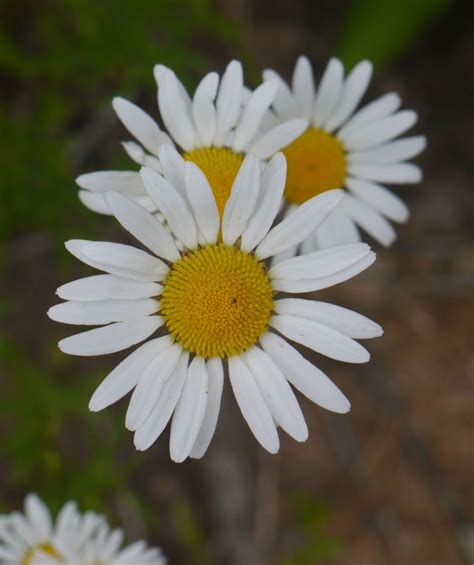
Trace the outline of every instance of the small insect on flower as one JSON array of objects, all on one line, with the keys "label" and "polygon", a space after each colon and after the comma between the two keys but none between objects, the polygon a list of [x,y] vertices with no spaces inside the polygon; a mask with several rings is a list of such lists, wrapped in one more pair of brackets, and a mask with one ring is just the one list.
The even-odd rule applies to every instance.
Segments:
[{"label": "small insect on flower", "polygon": [[76,503],[71,501],[64,504],[55,521],[44,503],[36,494],[30,494],[26,497],[24,513],[14,512],[0,517],[0,563],[15,565],[89,565],[93,564],[108,565],[165,565],[166,561],[160,549],[149,547],[141,540],[121,549],[124,535],[121,529],[111,530],[104,516],[89,511],[82,514],[78,511]]},{"label": "small insect on flower", "polygon": [[[162,65],[155,65],[154,73],[158,88],[158,104],[161,117],[168,131],[162,131],[154,120],[140,108],[123,98],[114,98],[113,108],[124,125],[139,142],[124,142],[123,147],[134,161],[164,174],[183,175],[185,161],[195,162],[203,171],[211,185],[221,217],[234,180],[246,154],[252,153],[262,160],[268,159],[299,136],[308,126],[307,120],[300,118],[284,120],[273,128],[265,128],[264,134],[261,127],[278,88],[278,81],[269,81],[261,85],[252,92],[244,86],[242,65],[237,61],[230,61],[221,79],[216,72],[208,73],[201,81],[191,99],[185,88],[173,71]],[[76,182],[82,189],[79,193],[80,200],[92,210],[104,214],[111,214],[103,194],[108,190],[113,190],[126,194],[151,211],[156,211],[156,204],[148,197],[138,172],[128,171],[101,171],[80,175]],[[182,152],[170,151],[176,144]]]},{"label": "small insect on flower", "polygon": [[[410,110],[397,111],[402,101],[397,93],[386,94],[356,111],[369,83],[372,73],[372,63],[361,61],[344,80],[343,64],[337,58],[331,59],[316,90],[311,65],[306,57],[299,57],[294,70],[291,87],[273,70],[264,71],[264,80],[278,81],[279,89],[266,119],[267,124],[273,128],[288,119],[303,118],[309,121],[309,126],[300,136],[283,149],[288,163],[288,177],[284,195],[287,204],[286,212],[291,213],[294,207],[323,192],[338,187],[345,187],[346,195],[341,204],[318,229],[314,234],[310,234],[299,248],[306,252],[360,240],[359,227],[384,246],[392,244],[397,235],[389,221],[404,222],[408,219],[408,208],[400,199],[379,183],[398,184],[419,182],[422,177],[421,168],[405,161],[418,155],[426,147],[426,137],[416,136],[393,141],[416,123],[417,114]],[[286,256],[297,255],[298,247],[287,251]]]},{"label": "small insect on flower", "polygon": [[279,448],[277,425],[299,442],[309,436],[306,424],[290,384],[319,405],[342,414],[350,409],[349,401],[321,371],[306,360],[287,340],[296,342],[334,359],[356,363],[369,361],[369,353],[353,339],[378,337],[383,332],[377,323],[344,308],[311,300],[284,297],[284,293],[290,294],[314,291],[344,281],[368,267],[376,257],[364,243],[336,247],[281,262],[268,270],[265,260],[299,243],[320,225],[343,198],[342,190],[328,191],[306,201],[280,223],[272,226],[281,204],[286,174],[286,160],[280,152],[263,168],[257,157],[247,156],[239,170],[221,218],[215,196],[202,170],[191,162],[186,163],[182,183],[172,174],[164,176],[148,167],[140,172],[150,198],[165,218],[170,231],[144,208],[117,191],[104,194],[108,206],[121,225],[154,254],[122,244],[73,240],[66,243],[67,249],[84,263],[108,273],[83,279],[61,286],[56,293],[67,302],[51,307],[48,315],[57,322],[105,326],[63,339],[58,345],[63,352],[78,355],[99,355],[120,351],[138,343],[158,332],[157,337],[141,346],[117,366],[100,385],[90,401],[90,410],[101,410],[133,390],[126,416],[126,427],[134,432],[135,446],[142,451],[153,445],[171,418],[170,455],[178,463],[190,456],[200,458],[206,451],[216,428],[224,380],[224,367],[228,368],[230,383],[245,420],[262,446],[274,454]]}]

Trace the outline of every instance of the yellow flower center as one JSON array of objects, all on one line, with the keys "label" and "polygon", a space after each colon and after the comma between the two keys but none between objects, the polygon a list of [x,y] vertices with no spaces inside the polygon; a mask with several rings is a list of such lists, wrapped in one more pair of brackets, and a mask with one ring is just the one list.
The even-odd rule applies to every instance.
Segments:
[{"label": "yellow flower center", "polygon": [[221,219],[225,205],[230,195],[232,185],[241,165],[243,161],[244,155],[240,153],[237,153],[228,148],[206,147],[183,153],[183,158],[193,162],[201,168],[208,180],[214,194]]},{"label": "yellow flower center", "polygon": [[283,152],[287,159],[288,170],[285,191],[285,197],[290,202],[300,204],[314,196],[330,189],[343,187],[346,171],[346,160],[344,147],[336,137],[320,129],[308,128],[305,132],[285,148]]},{"label": "yellow flower center", "polygon": [[59,560],[62,559],[58,553],[55,549],[50,542],[44,542],[28,549],[21,562],[21,565],[31,565],[34,556],[37,551],[41,551]]},{"label": "yellow flower center", "polygon": [[264,263],[256,259],[253,254],[220,243],[216,245],[210,245],[191,251],[173,264],[168,275],[163,284],[164,289],[160,298],[162,314],[169,332],[183,348],[199,356],[225,358],[241,353],[253,345],[266,330],[273,307],[273,292]]}]

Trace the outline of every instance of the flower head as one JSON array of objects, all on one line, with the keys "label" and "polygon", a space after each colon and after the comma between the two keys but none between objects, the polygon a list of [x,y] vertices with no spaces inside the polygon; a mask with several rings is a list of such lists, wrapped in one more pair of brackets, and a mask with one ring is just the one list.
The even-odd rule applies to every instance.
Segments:
[{"label": "flower head", "polygon": [[139,563],[145,565],[165,565],[166,561],[160,549],[148,547],[143,541],[136,542],[125,548],[121,548],[123,541],[123,531],[119,529],[111,530],[105,518],[91,511],[80,514],[75,503],[71,501],[65,504],[54,521],[44,502],[36,494],[30,494],[26,497],[24,513],[14,512],[0,517],[0,562],[24,565],[89,565],[93,564],[110,565],[135,565]]},{"label": "flower head", "polygon": [[86,264],[108,273],[75,281],[58,288],[58,296],[68,301],[50,308],[49,317],[62,323],[104,326],[65,338],[58,344],[63,352],[79,355],[100,355],[123,350],[157,334],[122,361],[99,386],[89,403],[92,411],[103,409],[133,390],[126,416],[126,427],[133,431],[137,449],[146,449],[157,439],[171,418],[170,453],[175,462],[205,454],[216,427],[226,367],[239,408],[258,441],[271,453],[279,450],[278,425],[299,442],[307,439],[308,430],[290,383],[317,404],[336,412],[348,412],[350,402],[324,374],[305,359],[287,340],[294,341],[337,360],[359,363],[369,360],[369,353],[352,338],[369,338],[381,335],[381,327],[361,315],[333,305],[284,295],[318,290],[346,280],[369,266],[376,258],[365,243],[342,246],[283,261],[268,270],[265,260],[301,242],[320,225],[341,200],[342,190],[328,191],[306,201],[284,220],[272,227],[279,209],[285,184],[286,162],[282,154],[276,154],[264,168],[254,156],[248,155],[241,165],[221,217],[213,191],[203,172],[192,161],[185,164],[182,178],[175,169],[165,176],[148,167],[140,172],[149,196],[163,215],[170,231],[145,209],[123,194],[108,191],[104,198],[114,217],[150,251],[116,243],[73,240],[66,244],[69,251]]},{"label": "flower head", "polygon": [[[389,221],[404,222],[408,217],[408,209],[402,201],[379,183],[398,184],[419,182],[422,176],[420,168],[405,161],[419,154],[427,144],[424,135],[394,140],[415,124],[418,115],[412,110],[397,111],[402,101],[396,92],[387,94],[356,111],[369,83],[372,73],[372,65],[367,61],[360,62],[344,80],[343,64],[336,57],[330,60],[316,90],[311,65],[306,57],[300,57],[295,65],[291,87],[273,70],[264,71],[264,80],[278,81],[279,88],[266,122],[274,128],[283,121],[300,117],[308,120],[309,127],[283,150],[288,162],[288,177],[285,192],[288,214],[297,205],[316,195],[336,187],[345,187],[346,195],[342,203],[319,229],[305,240],[302,247],[307,251],[360,240],[360,227],[380,243],[388,247],[397,236]],[[296,254],[298,248],[293,248],[287,254]]]}]

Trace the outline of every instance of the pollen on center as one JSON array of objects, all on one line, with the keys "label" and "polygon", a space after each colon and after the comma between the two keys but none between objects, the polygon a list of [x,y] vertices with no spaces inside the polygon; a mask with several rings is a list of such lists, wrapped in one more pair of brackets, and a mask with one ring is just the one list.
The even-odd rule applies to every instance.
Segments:
[{"label": "pollen on center", "polygon": [[346,171],[346,157],[343,145],[335,136],[321,129],[309,128],[283,150],[287,160],[288,169],[285,190],[285,197],[290,202],[299,204],[327,190],[343,187]]},{"label": "pollen on center", "polygon": [[243,161],[244,155],[224,147],[206,147],[197,149],[183,153],[183,158],[193,162],[201,168],[209,182],[215,197],[220,216],[222,218],[225,205],[230,195],[232,185]]},{"label": "pollen on center", "polygon": [[253,254],[220,243],[216,245],[209,245],[189,252],[171,266],[167,279],[163,283],[164,288],[160,298],[161,312],[169,332],[183,348],[197,355],[208,358],[215,357],[228,357],[241,353],[256,343],[259,337],[267,330],[268,322],[273,310],[273,291],[264,263],[256,259]]}]

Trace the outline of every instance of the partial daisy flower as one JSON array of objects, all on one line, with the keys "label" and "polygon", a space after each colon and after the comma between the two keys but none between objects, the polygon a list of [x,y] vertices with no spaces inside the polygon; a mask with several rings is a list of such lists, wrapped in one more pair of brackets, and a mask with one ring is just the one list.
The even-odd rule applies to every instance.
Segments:
[{"label": "partial daisy flower", "polygon": [[[121,193],[109,192],[104,197],[116,220],[152,253],[117,243],[70,240],[65,247],[81,261],[108,274],[97,275],[63,285],[56,293],[67,302],[52,307],[47,314],[54,320],[68,324],[104,325],[59,341],[59,348],[66,353],[84,356],[100,355],[120,351],[157,335],[129,355],[106,378],[93,395],[89,406],[94,412],[103,409],[133,390],[126,416],[126,427],[134,432],[135,448],[143,451],[153,445],[171,418],[170,456],[176,462],[203,457],[212,438],[219,413],[225,366],[240,410],[259,443],[272,454],[279,450],[278,425],[297,441],[306,441],[309,432],[290,383],[314,402],[340,414],[349,411],[349,401],[327,377],[307,360],[287,341],[299,343],[333,359],[355,363],[368,362],[370,353],[352,338],[371,338],[382,334],[381,326],[358,314],[324,302],[284,297],[332,286],[351,277],[368,267],[376,258],[365,243],[337,247],[284,261],[268,270],[264,261],[307,238],[339,203],[344,193],[340,190],[328,191],[305,202],[283,221],[271,228],[281,204],[286,174],[286,160],[280,152],[262,169],[258,158],[248,154],[240,168],[220,220],[218,205],[206,176],[193,162],[185,163],[183,192],[172,184],[173,174],[166,177],[147,167],[140,173],[149,195],[166,219],[171,234],[154,216]],[[181,252],[176,246],[177,239],[185,245]]]},{"label": "partial daisy flower", "polygon": [[[290,86],[273,70],[263,71],[264,79],[272,83],[277,80],[280,88],[273,102],[273,110],[268,113],[265,120],[272,128],[287,120],[300,117],[309,121],[309,127],[283,150],[288,162],[288,176],[284,194],[289,214],[297,206],[315,195],[336,187],[345,187],[346,195],[341,204],[315,233],[308,236],[301,247],[306,252],[360,240],[359,227],[384,246],[390,246],[396,238],[396,233],[390,222],[405,222],[410,214],[404,202],[379,183],[396,184],[418,183],[422,177],[421,168],[405,161],[418,155],[426,147],[426,139],[423,135],[394,140],[417,122],[417,114],[411,110],[397,111],[402,102],[397,93],[386,94],[356,111],[369,83],[372,73],[372,64],[367,61],[360,62],[345,79],[342,62],[335,58],[330,60],[317,89],[310,63],[306,57],[298,57]],[[294,248],[287,251],[286,256],[295,255],[299,249]]]},{"label": "partial daisy flower", "polygon": [[125,548],[121,548],[123,541],[123,531],[119,529],[111,530],[105,518],[100,515],[90,511],[81,514],[77,509],[76,503],[71,501],[65,504],[54,521],[46,505],[36,494],[29,494],[25,500],[24,513],[14,512],[0,517],[0,562],[5,564],[28,565],[89,565],[93,563],[104,565],[165,565],[166,561],[160,549],[148,547],[144,541],[136,542]]},{"label": "partial daisy flower", "polygon": [[[204,172],[211,186],[221,215],[238,171],[246,154],[251,153],[263,160],[268,159],[299,136],[307,127],[307,120],[300,118],[285,120],[262,133],[261,124],[276,94],[278,87],[278,81],[268,81],[251,92],[244,86],[242,65],[236,60],[230,62],[221,79],[216,72],[210,72],[201,80],[192,98],[172,70],[162,65],[155,65],[154,75],[158,85],[158,102],[161,118],[169,133],[162,131],[154,119],[133,103],[118,97],[113,100],[113,108],[124,125],[137,140],[123,143],[123,147],[134,161],[173,178],[174,184],[183,185],[184,164],[187,160],[196,163]],[[154,202],[148,197],[138,172],[128,171],[101,171],[81,175],[75,180],[82,189],[79,193],[80,200],[92,210],[104,214],[111,214],[103,195],[109,190],[118,191],[132,198],[150,211],[157,210]],[[169,150],[177,145],[180,152]]]}]

